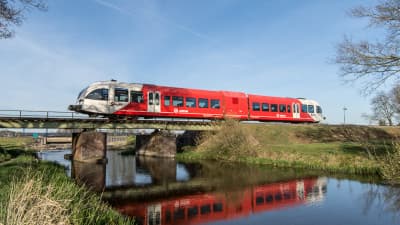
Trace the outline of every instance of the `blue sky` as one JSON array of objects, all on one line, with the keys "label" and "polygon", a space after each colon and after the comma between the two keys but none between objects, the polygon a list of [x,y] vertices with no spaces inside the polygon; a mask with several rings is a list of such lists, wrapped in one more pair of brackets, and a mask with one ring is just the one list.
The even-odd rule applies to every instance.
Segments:
[{"label": "blue sky", "polygon": [[290,0],[253,1],[239,0],[203,0],[199,1],[177,0],[166,1],[146,0],[60,0],[48,2],[48,12],[32,11],[26,15],[27,19],[22,26],[18,27],[14,38],[0,41],[0,71],[3,89],[0,98],[0,109],[60,110],[65,111],[69,104],[74,103],[79,91],[92,82],[113,79],[126,82],[151,83],[163,85],[218,90],[242,91],[248,93],[276,96],[303,97],[317,100],[322,106],[327,119],[326,123],[343,123],[343,106],[347,106],[346,119],[348,123],[365,124],[369,122],[361,117],[361,113],[370,113],[370,97],[363,97],[360,93],[361,83],[345,84],[338,74],[338,66],[329,62],[335,56],[335,47],[346,34],[355,40],[379,37],[380,33],[367,27],[368,21],[349,17],[346,13],[356,5],[374,5],[378,1],[362,0],[347,1],[309,0],[300,1]]}]

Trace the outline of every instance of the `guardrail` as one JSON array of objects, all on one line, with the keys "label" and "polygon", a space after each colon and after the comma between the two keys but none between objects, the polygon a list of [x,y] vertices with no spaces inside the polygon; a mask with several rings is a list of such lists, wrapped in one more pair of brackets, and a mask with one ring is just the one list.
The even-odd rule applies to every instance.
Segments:
[{"label": "guardrail", "polygon": [[68,119],[73,119],[75,118],[80,119],[89,118],[87,115],[79,113],[68,111],[48,111],[28,110],[0,110],[0,117],[6,117],[21,118],[19,119],[26,118],[40,118],[47,119],[51,118]]}]

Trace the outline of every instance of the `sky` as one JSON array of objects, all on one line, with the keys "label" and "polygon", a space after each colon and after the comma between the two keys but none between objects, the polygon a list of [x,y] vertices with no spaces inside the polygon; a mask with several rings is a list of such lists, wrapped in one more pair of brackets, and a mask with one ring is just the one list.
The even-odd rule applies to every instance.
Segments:
[{"label": "sky", "polygon": [[367,26],[369,21],[348,16],[349,9],[359,5],[374,6],[378,0],[269,0],[203,0],[199,1],[189,0],[58,0],[48,2],[47,12],[32,10],[26,14],[26,19],[22,25],[15,28],[16,36],[10,39],[0,39],[0,73],[2,88],[0,99],[0,109],[48,110],[67,111],[68,104],[74,104],[79,91],[93,82],[114,79],[124,82],[147,83],[169,86],[216,90],[239,91],[254,94],[289,97],[303,97],[316,100],[320,103],[327,119],[323,123],[342,124],[346,106],[346,123],[365,124],[370,123],[362,117],[362,113],[370,113],[370,96],[363,96],[360,92],[362,83],[346,84],[339,75],[339,65],[331,63],[336,54],[335,46],[342,41],[345,35],[355,40],[376,38],[383,34]]}]

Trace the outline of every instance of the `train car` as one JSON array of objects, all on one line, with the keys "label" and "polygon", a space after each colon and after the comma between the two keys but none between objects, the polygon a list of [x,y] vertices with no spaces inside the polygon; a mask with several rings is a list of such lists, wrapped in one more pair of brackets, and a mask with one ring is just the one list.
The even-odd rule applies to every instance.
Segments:
[{"label": "train car", "polygon": [[268,121],[295,122],[318,122],[323,120],[322,109],[316,101],[299,98],[291,98],[277,97],[254,95],[248,94],[249,104],[249,120]]},{"label": "train car", "polygon": [[217,119],[232,118],[242,120],[274,121],[291,122],[320,122],[322,119],[322,110],[318,103],[312,100],[263,96],[257,95],[250,95],[241,92],[217,91],[159,86],[155,85],[118,82],[114,80],[93,83],[79,93],[76,104],[68,106],[70,110],[87,114],[90,116],[119,117],[157,117],[180,118],[203,119]]}]

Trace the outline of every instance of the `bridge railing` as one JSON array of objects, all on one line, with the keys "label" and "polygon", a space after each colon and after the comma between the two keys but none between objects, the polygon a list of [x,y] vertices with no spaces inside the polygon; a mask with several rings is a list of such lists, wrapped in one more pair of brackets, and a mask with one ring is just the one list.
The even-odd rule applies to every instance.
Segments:
[{"label": "bridge railing", "polygon": [[66,119],[83,118],[88,118],[88,116],[84,114],[74,112],[62,111],[50,111],[30,110],[0,110],[0,117],[9,117],[22,119],[23,118],[41,118],[45,119],[54,118]]}]

